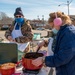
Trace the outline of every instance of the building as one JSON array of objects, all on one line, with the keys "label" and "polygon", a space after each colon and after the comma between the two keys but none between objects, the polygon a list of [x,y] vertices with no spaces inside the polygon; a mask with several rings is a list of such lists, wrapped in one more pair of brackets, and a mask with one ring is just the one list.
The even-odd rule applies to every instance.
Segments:
[{"label": "building", "polygon": [[12,24],[13,18],[3,18],[5,19],[1,19],[0,22],[0,30],[4,25],[5,27],[8,26],[8,27]]},{"label": "building", "polygon": [[75,15],[70,15],[71,21],[72,19],[72,24],[74,24],[75,26]]},{"label": "building", "polygon": [[33,29],[34,28],[35,29],[40,27],[41,28],[46,26],[47,22],[48,21],[36,20],[31,20],[30,23]]}]

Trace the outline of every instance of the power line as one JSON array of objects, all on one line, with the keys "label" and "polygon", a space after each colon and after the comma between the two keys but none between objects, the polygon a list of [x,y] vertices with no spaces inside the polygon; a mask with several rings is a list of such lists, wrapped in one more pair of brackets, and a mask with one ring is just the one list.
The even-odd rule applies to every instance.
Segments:
[{"label": "power line", "polygon": [[73,0],[69,1],[68,0],[66,4],[61,4],[57,6],[66,5],[67,5],[68,9],[68,16],[69,14],[69,6],[72,2]]}]

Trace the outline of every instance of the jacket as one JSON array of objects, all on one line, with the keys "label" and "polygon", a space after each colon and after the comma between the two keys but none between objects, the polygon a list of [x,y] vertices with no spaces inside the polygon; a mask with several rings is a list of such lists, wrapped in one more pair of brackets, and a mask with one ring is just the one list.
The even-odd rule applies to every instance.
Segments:
[{"label": "jacket", "polygon": [[[21,27],[21,31],[23,36],[15,38],[16,42],[21,43],[26,43],[30,41],[32,41],[33,37],[32,29],[30,25],[28,25],[25,21]],[[15,21],[14,21],[7,31],[5,32],[5,36],[7,39],[9,35],[10,37],[13,29],[14,29]]]},{"label": "jacket", "polygon": [[48,56],[45,58],[45,62],[46,66],[51,67],[55,67],[56,69],[56,75],[75,75],[75,26],[73,25],[64,25],[63,27],[62,25],[57,35],[55,49],[54,47],[55,51],[54,49],[54,55],[52,56]]}]

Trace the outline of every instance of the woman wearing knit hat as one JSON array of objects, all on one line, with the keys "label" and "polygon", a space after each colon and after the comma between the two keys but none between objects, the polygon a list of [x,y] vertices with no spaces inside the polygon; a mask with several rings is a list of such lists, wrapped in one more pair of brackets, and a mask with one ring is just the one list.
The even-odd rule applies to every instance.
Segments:
[{"label": "woman wearing knit hat", "polygon": [[12,24],[10,28],[5,32],[5,36],[10,42],[14,42],[17,43],[18,47],[18,51],[19,50],[22,52],[26,52],[30,49],[29,48],[28,46],[30,41],[32,41],[33,37],[32,29],[30,25],[26,23],[26,19],[25,21],[24,16],[20,7],[19,7],[17,8],[16,9],[14,15],[15,19]]}]

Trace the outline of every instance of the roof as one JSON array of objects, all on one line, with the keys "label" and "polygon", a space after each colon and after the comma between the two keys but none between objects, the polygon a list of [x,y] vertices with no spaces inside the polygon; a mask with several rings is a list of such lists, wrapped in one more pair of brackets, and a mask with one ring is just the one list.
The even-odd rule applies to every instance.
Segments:
[{"label": "roof", "polygon": [[71,20],[75,20],[75,15],[70,15]]}]

